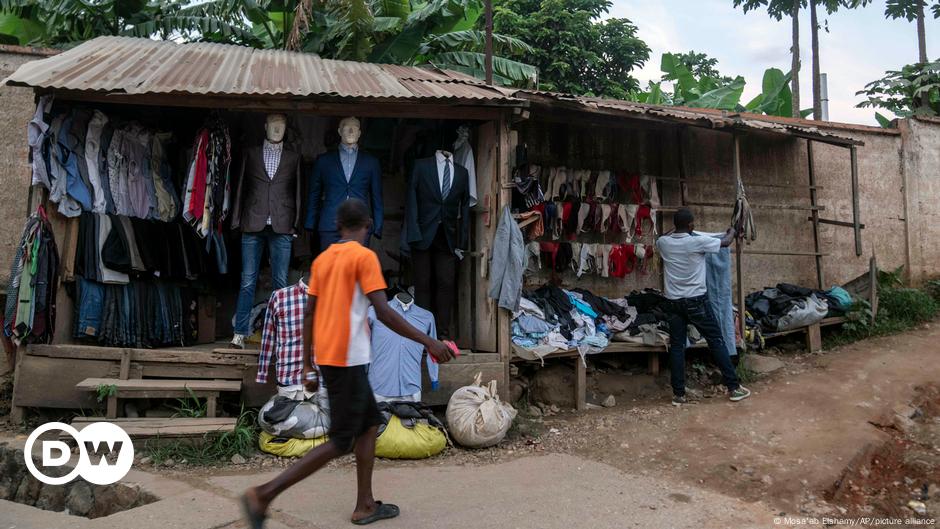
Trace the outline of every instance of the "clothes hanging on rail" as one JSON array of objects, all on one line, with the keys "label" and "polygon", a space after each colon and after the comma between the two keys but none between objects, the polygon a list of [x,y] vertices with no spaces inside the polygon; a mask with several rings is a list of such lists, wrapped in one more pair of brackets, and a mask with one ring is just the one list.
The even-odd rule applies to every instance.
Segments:
[{"label": "clothes hanging on rail", "polygon": [[20,241],[16,248],[12,264],[4,314],[4,335],[13,339],[14,343],[50,343],[53,337],[55,326],[55,303],[59,280],[59,255],[53,233],[44,209],[41,208],[27,219]]}]

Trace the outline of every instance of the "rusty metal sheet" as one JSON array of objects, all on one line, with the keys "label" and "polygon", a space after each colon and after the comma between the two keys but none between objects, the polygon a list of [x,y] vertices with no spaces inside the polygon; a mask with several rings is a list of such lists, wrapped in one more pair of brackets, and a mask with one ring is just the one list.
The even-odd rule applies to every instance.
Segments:
[{"label": "rusty metal sheet", "polygon": [[7,84],[54,89],[142,94],[184,94],[250,96],[268,95],[279,96],[402,99],[466,100],[509,103],[520,102],[505,91],[495,89],[465,74],[443,70],[323,59],[316,55],[278,50],[262,50],[239,46],[210,43],[178,43],[126,37],[99,37],[55,56],[25,64],[6,80]]}]

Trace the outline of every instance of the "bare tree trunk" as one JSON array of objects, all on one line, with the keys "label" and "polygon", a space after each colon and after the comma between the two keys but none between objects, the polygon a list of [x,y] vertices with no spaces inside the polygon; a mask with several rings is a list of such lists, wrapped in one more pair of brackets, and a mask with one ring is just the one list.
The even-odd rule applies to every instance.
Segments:
[{"label": "bare tree trunk", "polygon": [[810,0],[812,49],[812,82],[813,104],[813,119],[818,120],[822,119],[820,72],[819,32],[819,28],[817,14],[817,0]]},{"label": "bare tree trunk", "polygon": [[800,87],[799,82],[800,60],[799,25],[800,0],[793,0],[793,6],[791,15],[792,21],[792,38],[791,53],[792,57],[791,70],[792,113],[794,117],[800,117]]},{"label": "bare tree trunk", "polygon": [[917,25],[919,54],[919,63],[927,63],[928,59],[926,47],[925,20],[924,11],[924,6],[925,2],[918,2],[917,11]]}]

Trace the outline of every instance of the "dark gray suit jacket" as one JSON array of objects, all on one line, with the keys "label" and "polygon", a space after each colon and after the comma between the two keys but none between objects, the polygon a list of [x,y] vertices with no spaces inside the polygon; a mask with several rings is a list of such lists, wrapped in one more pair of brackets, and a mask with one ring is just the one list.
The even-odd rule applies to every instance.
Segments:
[{"label": "dark gray suit jacket", "polygon": [[404,241],[416,250],[425,250],[430,247],[439,229],[443,229],[450,249],[468,250],[469,242],[469,173],[463,166],[455,164],[451,190],[446,197],[442,197],[436,159],[432,157],[416,160],[406,191]]},{"label": "dark gray suit jacket", "polygon": [[301,158],[297,153],[283,149],[277,171],[273,179],[269,178],[265,170],[261,145],[247,149],[244,154],[238,176],[238,184],[232,216],[232,228],[247,233],[260,232],[265,228],[269,215],[273,231],[280,234],[299,233],[301,220],[302,200],[300,170],[301,166]]}]

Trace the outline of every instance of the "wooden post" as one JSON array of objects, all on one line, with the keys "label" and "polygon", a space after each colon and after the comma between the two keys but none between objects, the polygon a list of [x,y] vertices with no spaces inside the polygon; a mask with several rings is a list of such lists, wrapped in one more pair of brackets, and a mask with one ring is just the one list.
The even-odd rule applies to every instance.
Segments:
[{"label": "wooden post", "polygon": [[851,175],[853,218],[855,245],[856,256],[862,256],[862,250],[859,203],[858,176],[857,147],[854,145],[850,145]]},{"label": "wooden post", "polygon": [[493,30],[493,19],[492,0],[484,0],[485,4],[485,54],[484,59],[485,81],[487,85],[493,85],[493,44],[492,40]]},{"label": "wooden post", "polygon": [[817,205],[817,197],[816,180],[814,166],[813,140],[807,139],[807,155],[811,205],[814,209],[811,210],[811,215],[813,234],[817,283],[817,288],[821,290],[825,288],[823,270],[819,232],[819,212],[815,208]]},{"label": "wooden post", "polygon": [[677,163],[680,194],[680,205],[685,206],[688,200],[687,197],[687,187],[685,167],[685,160],[683,148],[683,131],[686,130],[682,127],[678,127],[676,137],[677,145]]},{"label": "wooden post", "polygon": [[587,384],[586,377],[586,369],[585,362],[579,355],[574,358],[575,364],[576,377],[575,384],[575,395],[576,411],[582,411],[587,408],[586,403]]},{"label": "wooden post", "polygon": [[[510,130],[507,120],[503,119],[499,121],[498,158],[498,169],[494,176],[498,183],[498,202],[496,210],[497,219],[501,215],[503,207],[510,207],[512,197],[511,192],[511,187],[502,185],[509,182],[512,168],[513,151],[517,142],[517,132]],[[508,396],[508,387],[510,380],[511,342],[510,329],[510,311],[497,307],[497,349],[500,356],[500,360],[504,365],[504,390]]]},{"label": "wooden post", "polygon": [[[737,234],[737,245],[735,253],[737,290],[738,321],[742,342],[746,348],[745,332],[746,328],[745,323],[746,314],[742,261],[744,238],[743,234]],[[740,153],[740,143],[738,133],[733,133],[733,166],[736,182],[741,180]]]},{"label": "wooden post", "polygon": [[15,353],[16,359],[14,365],[14,386],[10,414],[10,419],[13,424],[20,425],[23,421],[25,417],[25,408],[17,404],[17,386],[22,383],[21,376],[21,367],[23,363],[26,350],[26,346],[18,346]]},{"label": "wooden post", "polygon": [[207,396],[207,408],[206,417],[213,418],[217,416],[217,401],[218,393],[214,393],[214,394]]}]

